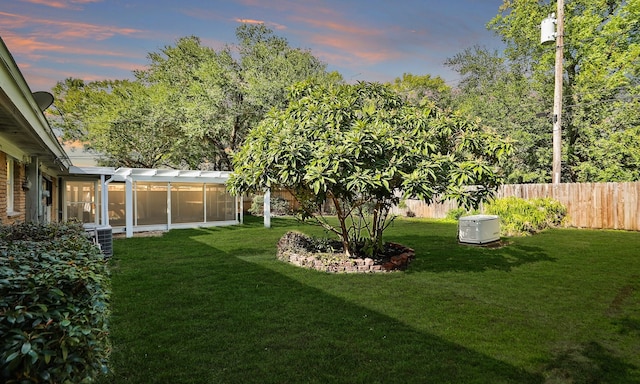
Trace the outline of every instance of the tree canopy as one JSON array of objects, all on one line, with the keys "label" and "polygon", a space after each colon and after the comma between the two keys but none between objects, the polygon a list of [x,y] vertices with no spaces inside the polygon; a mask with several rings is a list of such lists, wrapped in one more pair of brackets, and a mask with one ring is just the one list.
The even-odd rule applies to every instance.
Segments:
[{"label": "tree canopy", "polygon": [[291,47],[285,39],[274,35],[272,31],[263,25],[242,25],[235,31],[239,43],[216,50],[202,45],[200,39],[194,36],[179,38],[174,46],[166,46],[157,52],[148,53],[149,64],[145,69],[134,71],[135,80],[112,80],[88,82],[78,79],[66,79],[54,87],[57,109],[62,118],[55,123],[64,131],[64,139],[81,141],[88,148],[102,155],[104,165],[150,167],[231,169],[230,155],[240,144],[249,128],[258,123],[270,108],[284,106],[287,88],[295,82],[316,77],[330,82],[342,80],[337,73],[326,73],[326,65],[313,56],[310,51]]},{"label": "tree canopy", "polygon": [[507,60],[498,53],[479,46],[473,46],[462,51],[445,62],[463,76],[454,94],[453,103],[457,108],[470,115],[480,117],[484,123],[495,128],[500,134],[511,137],[515,141],[512,155],[502,165],[508,183],[546,182],[550,178],[551,150],[551,122],[549,118],[551,110],[551,102],[535,89],[527,72],[522,66]]},{"label": "tree canopy", "polygon": [[438,108],[446,109],[451,107],[451,100],[452,92],[451,87],[447,85],[444,79],[438,76],[434,77],[430,75],[416,75],[409,73],[404,73],[401,77],[397,78],[390,84],[392,88],[406,98],[410,102],[415,104],[426,103],[434,103]]},{"label": "tree canopy", "polygon": [[[640,91],[639,83],[640,57],[640,2],[636,0],[573,0],[565,3],[564,63],[563,118],[563,181],[627,181],[640,179],[640,122],[638,110]],[[555,45],[540,45],[539,24],[543,18],[555,11],[555,3],[543,3],[533,0],[504,0],[497,16],[487,26],[499,34],[506,45],[505,56],[527,83],[520,93],[520,101],[548,120],[553,96]],[[547,156],[539,156],[540,167],[548,168]],[[492,89],[493,95],[501,92]],[[498,90],[503,86],[497,81]]]},{"label": "tree canopy", "polygon": [[[403,198],[414,197],[430,202],[443,198],[454,198],[468,206],[476,206],[493,192],[501,180],[494,165],[510,152],[510,144],[492,132],[483,130],[478,120],[470,120],[457,113],[445,114],[431,103],[418,107],[408,102],[390,87],[375,83],[329,85],[304,81],[291,90],[286,110],[272,109],[261,123],[250,131],[244,143],[233,159],[234,169],[228,184],[233,193],[263,191],[269,188],[281,188],[290,191],[301,204],[303,217],[311,218],[328,230],[337,234],[342,240],[345,251],[350,254],[362,253],[375,254],[382,249],[382,233],[390,221],[389,209]],[[336,228],[323,218],[318,208],[325,200],[333,203],[340,225]]]}]

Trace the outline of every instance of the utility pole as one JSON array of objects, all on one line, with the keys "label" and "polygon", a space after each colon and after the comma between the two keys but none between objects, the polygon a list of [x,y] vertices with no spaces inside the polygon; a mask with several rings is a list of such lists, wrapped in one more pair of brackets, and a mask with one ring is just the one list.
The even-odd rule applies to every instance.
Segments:
[{"label": "utility pole", "polygon": [[562,121],[562,102],[563,80],[563,57],[564,35],[564,0],[557,0],[557,18],[553,13],[543,20],[541,26],[541,44],[555,42],[556,49],[555,64],[555,77],[554,92],[553,115],[552,114],[553,125],[552,148],[553,148],[552,171],[552,184],[559,184],[561,179],[562,137],[561,123]]},{"label": "utility pole", "polygon": [[563,79],[563,56],[564,34],[564,0],[557,0],[556,43],[555,74],[554,99],[553,110],[553,151],[552,174],[552,184],[559,184],[561,179],[562,129],[561,131],[562,103]]}]

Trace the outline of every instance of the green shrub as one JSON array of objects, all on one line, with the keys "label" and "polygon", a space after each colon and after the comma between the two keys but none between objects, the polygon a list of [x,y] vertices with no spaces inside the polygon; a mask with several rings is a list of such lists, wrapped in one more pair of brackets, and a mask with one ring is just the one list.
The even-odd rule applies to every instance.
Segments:
[{"label": "green shrub", "polygon": [[[270,207],[271,215],[276,216],[281,216],[286,215],[290,213],[290,208],[289,203],[286,199],[277,196],[275,197],[272,196],[270,200]],[[264,195],[257,195],[253,197],[251,206],[248,212],[255,216],[262,216],[264,213]]]},{"label": "green shrub", "polygon": [[460,217],[470,215],[478,214],[479,212],[478,210],[474,210],[470,211],[462,207],[458,207],[460,208],[455,208],[448,211],[446,215],[446,219],[451,220],[457,221]]},{"label": "green shrub", "polygon": [[106,262],[101,252],[87,237],[80,223],[43,224],[20,224],[12,226],[0,226],[0,336],[0,381],[8,383],[75,383],[92,381],[99,373],[107,370],[107,361],[110,351],[108,330],[110,282]]},{"label": "green shrub", "polygon": [[563,225],[567,212],[566,208],[559,202],[550,198],[543,198],[525,199],[513,197],[496,199],[485,205],[485,213],[499,216],[501,224],[501,233],[505,236],[521,236],[536,233],[545,229]]}]

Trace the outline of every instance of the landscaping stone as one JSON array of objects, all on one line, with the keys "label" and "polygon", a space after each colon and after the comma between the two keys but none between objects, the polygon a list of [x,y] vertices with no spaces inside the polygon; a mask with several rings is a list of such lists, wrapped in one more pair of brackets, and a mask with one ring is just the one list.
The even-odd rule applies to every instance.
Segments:
[{"label": "landscaping stone", "polygon": [[383,273],[404,270],[415,257],[415,250],[396,243],[386,243],[387,248],[394,254],[377,259],[369,258],[351,258],[340,252],[331,252],[327,249],[317,252],[318,247],[313,245],[314,240],[310,237],[301,233],[291,231],[284,234],[278,243],[277,259],[301,267],[331,273]]}]

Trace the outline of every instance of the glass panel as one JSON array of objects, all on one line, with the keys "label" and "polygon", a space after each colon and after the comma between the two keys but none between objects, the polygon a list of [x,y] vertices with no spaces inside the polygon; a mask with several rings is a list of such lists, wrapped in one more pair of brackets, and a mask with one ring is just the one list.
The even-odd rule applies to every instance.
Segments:
[{"label": "glass panel", "polygon": [[134,209],[136,213],[136,221],[133,225],[145,225],[168,224],[167,203],[168,183],[144,183],[136,182],[134,188]]},{"label": "glass panel", "polygon": [[203,184],[171,183],[171,219],[172,223],[202,223],[204,220],[204,209],[203,188]]},{"label": "glass panel", "polygon": [[66,181],[66,216],[67,220],[78,220],[83,223],[94,223],[95,221],[96,206],[95,201],[95,183],[92,181]]},{"label": "glass panel", "polygon": [[207,214],[207,221],[222,221],[235,220],[235,211],[234,207],[235,201],[234,197],[229,194],[226,190],[226,186],[218,184],[206,184],[206,194]]},{"label": "glass panel", "polygon": [[108,202],[109,200],[108,210],[109,224],[112,226],[126,226],[125,205],[125,184],[116,184],[112,183],[108,185]]}]

